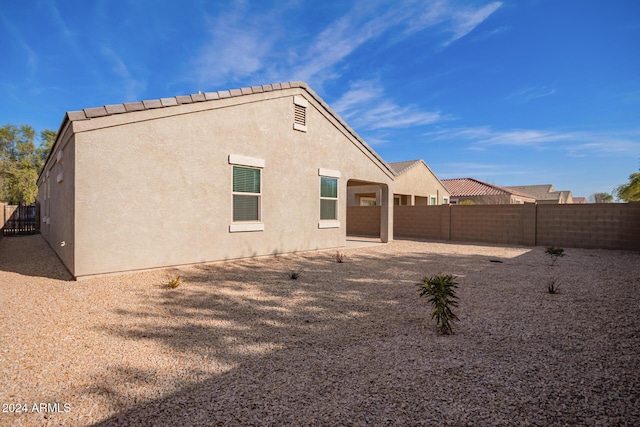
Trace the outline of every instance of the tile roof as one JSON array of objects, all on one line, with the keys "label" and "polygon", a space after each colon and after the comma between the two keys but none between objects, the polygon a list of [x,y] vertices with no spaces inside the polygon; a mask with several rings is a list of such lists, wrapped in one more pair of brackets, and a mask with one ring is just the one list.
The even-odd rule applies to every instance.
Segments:
[{"label": "tile roof", "polygon": [[284,82],[278,83],[212,92],[208,92],[188,95],[181,95],[173,97],[139,101],[140,102],[130,102],[119,104],[106,105],[101,107],[88,108],[78,111],[72,111],[66,113],[69,121],[85,120],[117,114],[161,108],[172,107],[187,104],[237,97],[252,94],[262,93],[299,87],[310,91],[305,82]]},{"label": "tile roof", "polygon": [[[317,94],[304,82],[299,81],[285,82],[210,92],[164,98],[119,104],[106,105],[102,107],[88,108],[78,111],[70,111],[66,113],[58,130],[57,138],[46,159],[45,166],[52,154],[66,124],[73,121],[88,120],[94,118],[160,108],[168,108],[190,103],[205,102],[254,94],[297,88],[303,89],[351,134],[373,157],[379,161],[392,176],[397,175],[382,157],[376,152]],[[44,165],[41,174],[44,169]]]},{"label": "tile roof", "polygon": [[395,171],[397,175],[399,175],[403,173],[407,170],[416,165],[422,162],[422,160],[411,160],[409,161],[392,162],[387,164]]},{"label": "tile roof", "polygon": [[459,178],[455,179],[443,179],[442,181],[449,191],[452,197],[464,197],[508,194],[535,199],[532,195],[524,193],[504,187],[502,187],[487,183],[471,178]]},{"label": "tile roof", "polygon": [[543,185],[535,185],[513,186],[504,187],[506,188],[523,192],[529,194],[533,196],[539,200],[556,200],[560,197],[560,193],[555,191],[553,185],[549,184],[545,184]]}]

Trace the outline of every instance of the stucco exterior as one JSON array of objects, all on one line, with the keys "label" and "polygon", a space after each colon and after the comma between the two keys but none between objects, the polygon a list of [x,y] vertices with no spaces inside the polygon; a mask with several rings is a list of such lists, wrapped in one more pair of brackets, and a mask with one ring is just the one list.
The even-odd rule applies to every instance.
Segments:
[{"label": "stucco exterior", "polygon": [[[391,163],[389,164],[396,174],[394,181],[394,192],[393,196],[395,205],[440,205],[449,203],[450,195],[447,189],[423,160],[413,160],[411,161]],[[375,200],[375,204],[378,205],[381,195],[379,188],[372,186],[349,187],[348,201],[350,206],[367,205],[369,201]]]},{"label": "stucco exterior", "polygon": [[[226,98],[70,121],[71,135],[64,151],[64,185],[70,185],[69,192],[60,187],[51,193],[52,221],[44,235],[54,249],[66,242],[57,252],[75,277],[311,250],[344,247],[346,239],[347,184],[377,184],[386,202],[381,221],[382,241],[392,240],[392,208],[389,195],[392,190],[393,173],[383,160],[369,147],[304,83],[296,83],[275,90],[255,93],[245,92]],[[245,166],[261,170],[260,221],[233,221],[233,166]],[[320,221],[320,176],[337,177],[337,220]],[[306,123],[294,125],[294,101],[305,105]],[[39,181],[42,201],[44,182],[42,175]],[[47,163],[47,168],[56,156],[53,152]],[[65,141],[56,141],[54,150]]]}]

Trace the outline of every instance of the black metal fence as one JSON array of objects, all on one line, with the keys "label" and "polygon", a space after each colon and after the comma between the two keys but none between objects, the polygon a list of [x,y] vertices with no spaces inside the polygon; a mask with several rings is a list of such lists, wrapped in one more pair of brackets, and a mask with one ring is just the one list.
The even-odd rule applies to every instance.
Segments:
[{"label": "black metal fence", "polygon": [[1,232],[4,236],[8,236],[32,234],[38,233],[40,228],[40,218],[39,205],[24,205],[20,206],[12,205],[4,205],[4,218],[5,222]]}]

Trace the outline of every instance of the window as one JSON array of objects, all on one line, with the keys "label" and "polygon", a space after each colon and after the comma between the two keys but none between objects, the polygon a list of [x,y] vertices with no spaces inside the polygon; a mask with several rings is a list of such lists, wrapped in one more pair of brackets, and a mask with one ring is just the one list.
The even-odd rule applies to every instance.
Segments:
[{"label": "window", "polygon": [[233,166],[233,222],[252,221],[256,222],[260,220],[261,182],[261,169],[239,166]]},{"label": "window", "polygon": [[445,197],[443,197],[443,204],[449,204],[449,199]]},{"label": "window", "polygon": [[331,177],[321,177],[321,189],[320,212],[320,220],[337,220],[338,179]]},{"label": "window", "polygon": [[430,195],[429,198],[429,205],[436,205],[437,203],[437,197],[433,195]]},{"label": "window", "polygon": [[360,206],[376,206],[377,204],[376,198],[374,197],[360,197]]}]

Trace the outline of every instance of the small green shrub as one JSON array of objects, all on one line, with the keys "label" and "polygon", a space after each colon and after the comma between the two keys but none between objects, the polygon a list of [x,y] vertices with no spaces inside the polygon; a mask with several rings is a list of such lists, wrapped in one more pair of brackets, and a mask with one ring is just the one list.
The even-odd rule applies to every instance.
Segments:
[{"label": "small green shrub", "polygon": [[560,247],[546,247],[545,252],[545,254],[551,258],[551,265],[555,265],[558,259],[565,256],[564,249]]},{"label": "small green shrub", "polygon": [[338,263],[343,263],[345,258],[346,258],[344,254],[338,251],[335,256],[335,261]]},{"label": "small green shrub", "polygon": [[181,276],[179,275],[174,279],[170,280],[167,285],[169,288],[174,289],[180,286],[181,282]]},{"label": "small green shrub", "polygon": [[451,307],[458,307],[457,297],[455,294],[455,289],[458,284],[454,281],[455,277],[451,275],[437,275],[429,278],[425,277],[422,283],[417,284],[420,288],[420,297],[425,296],[429,296],[429,301],[432,305],[432,319],[436,320],[437,331],[441,334],[445,335],[454,334],[450,322],[459,320],[456,315],[452,312]]},{"label": "small green shrub", "polygon": [[559,289],[557,281],[557,279],[553,278],[552,278],[548,280],[547,285],[547,289],[549,294],[557,294]]}]

